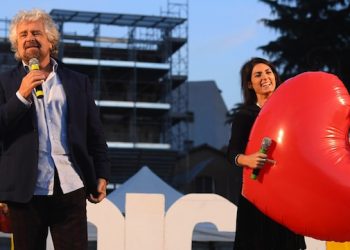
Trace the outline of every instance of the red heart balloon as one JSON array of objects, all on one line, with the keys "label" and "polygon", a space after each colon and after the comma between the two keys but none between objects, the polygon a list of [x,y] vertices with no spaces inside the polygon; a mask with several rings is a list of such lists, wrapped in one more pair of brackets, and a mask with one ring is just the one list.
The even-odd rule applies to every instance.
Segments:
[{"label": "red heart balloon", "polygon": [[349,94],[341,81],[334,75],[322,72],[307,72],[292,78],[283,83],[268,100],[259,114],[252,129],[246,152],[251,153],[258,151],[264,137],[271,137],[274,146],[269,148],[268,157],[276,161],[276,165],[266,165],[260,172],[257,180],[250,179],[251,171],[248,167],[244,170],[243,189],[243,195],[270,217],[297,233],[319,239],[333,241],[350,241],[350,154],[349,137],[350,115],[350,101]]},{"label": "red heart balloon", "polygon": [[11,229],[9,217],[7,216],[6,216],[0,212],[0,232],[9,233],[11,233]]}]

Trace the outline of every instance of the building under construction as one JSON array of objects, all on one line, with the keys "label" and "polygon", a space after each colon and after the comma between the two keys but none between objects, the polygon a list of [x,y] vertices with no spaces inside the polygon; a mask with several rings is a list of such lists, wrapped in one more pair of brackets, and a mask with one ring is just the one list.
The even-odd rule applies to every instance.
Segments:
[{"label": "building under construction", "polygon": [[[79,11],[56,9],[51,10],[50,14],[57,24],[61,34],[59,60],[72,69],[88,75],[93,84],[96,103],[99,109],[108,143],[113,175],[111,183],[116,184],[122,183],[144,165],[148,165],[151,169],[165,180],[169,180],[178,154],[186,151],[188,144],[188,123],[191,119],[191,115],[187,109],[187,93],[186,88],[178,88],[187,80],[188,68],[188,28],[187,23],[188,3],[176,4],[168,2],[167,11],[157,16]],[[9,21],[2,19],[3,24],[0,41],[0,71],[4,71],[16,63],[13,57],[7,37]]]}]

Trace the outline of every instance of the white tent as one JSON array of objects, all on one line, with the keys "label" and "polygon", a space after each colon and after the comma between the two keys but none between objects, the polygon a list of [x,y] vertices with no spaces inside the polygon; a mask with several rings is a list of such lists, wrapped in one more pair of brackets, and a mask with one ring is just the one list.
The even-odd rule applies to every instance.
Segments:
[{"label": "white tent", "polygon": [[155,174],[146,166],[143,166],[137,173],[131,177],[122,185],[107,196],[107,198],[117,206],[122,213],[125,213],[125,199],[127,193],[143,193],[164,194],[165,198],[165,211],[178,199],[183,196],[183,194],[174,189]]},{"label": "white tent", "polygon": [[[127,193],[144,193],[163,194],[165,198],[165,211],[177,200],[183,196],[183,194],[174,189],[155,174],[146,166],[144,166],[133,176],[129,178],[126,182],[117,189],[108,195],[107,198],[117,206],[122,213],[125,213],[125,199]],[[197,241],[234,241],[234,232],[218,232],[216,228],[213,224],[207,223],[200,223],[195,227],[192,240]]]}]

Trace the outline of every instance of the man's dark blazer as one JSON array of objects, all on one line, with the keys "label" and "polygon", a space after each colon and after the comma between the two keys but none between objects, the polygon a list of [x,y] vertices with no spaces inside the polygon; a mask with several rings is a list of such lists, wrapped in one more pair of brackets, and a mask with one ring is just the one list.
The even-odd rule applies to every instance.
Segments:
[{"label": "man's dark blazer", "polygon": [[[38,158],[38,134],[34,102],[29,109],[17,98],[16,93],[26,72],[21,62],[17,67],[7,72],[0,74],[0,141],[2,144],[2,152],[0,164],[0,201],[28,202],[33,195],[37,178]],[[110,167],[107,155],[107,148],[98,111],[93,98],[92,87],[87,76],[70,70],[59,64],[57,69],[57,73],[63,85],[66,96],[68,108],[68,140],[71,158],[73,164],[77,170],[83,181],[88,193],[95,193],[97,190],[97,178],[102,178],[109,179],[110,171]]]}]

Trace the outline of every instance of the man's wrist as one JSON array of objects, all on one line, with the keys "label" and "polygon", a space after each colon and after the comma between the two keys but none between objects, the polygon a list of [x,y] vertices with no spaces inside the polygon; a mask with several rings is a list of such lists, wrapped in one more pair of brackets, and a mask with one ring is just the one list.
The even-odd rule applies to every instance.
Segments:
[{"label": "man's wrist", "polygon": [[26,99],[26,98],[21,95],[19,91],[17,91],[16,94],[17,98],[24,104],[28,107],[30,107],[32,103],[31,101]]}]

